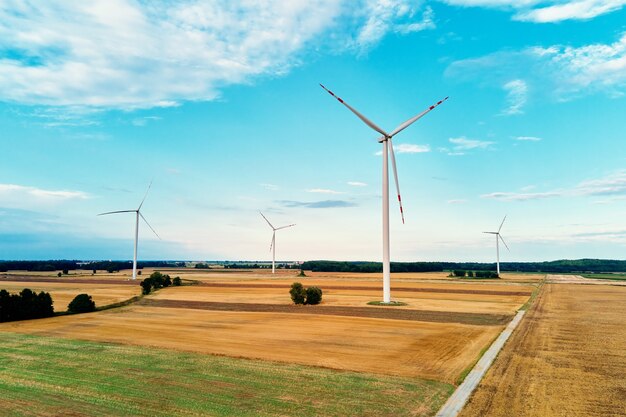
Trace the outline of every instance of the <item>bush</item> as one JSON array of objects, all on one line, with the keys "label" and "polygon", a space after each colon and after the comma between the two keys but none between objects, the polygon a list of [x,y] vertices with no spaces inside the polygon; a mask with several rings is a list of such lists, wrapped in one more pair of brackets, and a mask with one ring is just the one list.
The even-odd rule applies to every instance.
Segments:
[{"label": "bush", "polygon": [[472,271],[467,271],[467,276],[471,278],[475,277],[474,276],[474,272]]},{"label": "bush", "polygon": [[62,272],[64,275],[68,275],[69,273],[68,269],[63,269]]},{"label": "bush", "polygon": [[476,271],[475,273],[475,277],[478,278],[499,278],[498,274],[496,272],[492,271]]},{"label": "bush", "polygon": [[320,303],[322,299],[322,291],[320,288],[316,287],[310,287],[306,289],[306,304],[312,305],[316,305]]},{"label": "bush", "polygon": [[57,277],[61,277],[62,275],[61,271],[60,273],[59,271],[57,274]]},{"label": "bush", "polygon": [[140,282],[140,286],[142,287],[142,294],[145,295],[149,294],[151,292],[153,284],[151,278],[146,278]]},{"label": "bush", "polygon": [[72,313],[83,313],[95,311],[96,306],[90,295],[86,294],[79,294],[69,303],[68,307],[68,311]]},{"label": "bush", "polygon": [[294,282],[291,287],[291,288],[289,292],[291,296],[292,301],[296,304],[305,304],[307,293],[302,284],[298,282]]},{"label": "bush", "polygon": [[94,268],[92,272],[94,273],[92,274],[94,274],[98,273],[97,272],[96,268],[95,270]]},{"label": "bush", "polygon": [[465,277],[466,273],[466,271],[464,270],[454,270],[453,273],[454,276],[457,277]]},{"label": "bush", "polygon": [[172,285],[175,286],[181,286],[182,284],[181,278],[177,276],[172,281]]}]

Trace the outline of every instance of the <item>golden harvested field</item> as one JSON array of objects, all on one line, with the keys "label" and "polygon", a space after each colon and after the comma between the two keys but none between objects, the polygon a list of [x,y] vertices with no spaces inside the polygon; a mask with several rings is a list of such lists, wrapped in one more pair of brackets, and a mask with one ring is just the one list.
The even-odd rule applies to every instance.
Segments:
[{"label": "golden harvested field", "polygon": [[[369,306],[366,302],[381,299],[381,274],[313,274],[306,278],[296,277],[297,271],[281,271],[274,277],[266,270],[243,271],[231,270],[213,271],[185,269],[158,269],[173,276],[199,281],[197,285],[163,289],[128,307],[88,314],[0,324],[0,331],[96,341],[151,346],[186,351],[293,363],[370,373],[424,378],[453,383],[501,331],[515,313],[529,298],[537,284],[506,281],[472,282],[445,278],[432,279],[433,274],[392,274],[392,296],[409,304],[403,307]],[[97,300],[104,296],[128,298],[140,292],[137,283],[128,281],[128,274],[98,274],[94,276],[54,276],[10,273],[8,278],[24,282],[13,282],[14,288],[28,287],[50,291],[57,304],[72,292],[87,292]],[[306,286],[317,285],[325,291],[321,306],[293,306],[288,293],[290,284],[299,280]],[[148,276],[153,270],[146,269],[140,278]],[[0,286],[11,282],[0,277]]]},{"label": "golden harvested field", "polygon": [[626,416],[626,287],[603,285],[546,284],[535,303],[497,359],[461,414],[462,417],[523,416],[579,416],[583,417],[604,416]]},{"label": "golden harvested field", "polygon": [[103,284],[78,283],[68,282],[39,282],[31,281],[27,282],[19,281],[10,281],[0,280],[0,289],[4,289],[13,293],[19,292],[25,288],[38,292],[42,291],[49,292],[52,297],[54,304],[54,308],[56,312],[66,311],[69,304],[77,294],[86,293],[90,294],[98,307],[119,302],[126,300],[140,294],[141,292],[139,285]]},{"label": "golden harvested field", "polygon": [[463,370],[477,358],[481,350],[491,342],[502,329],[502,324],[489,326],[317,315],[229,312],[141,306],[132,306],[89,314],[0,324],[0,331],[159,347],[187,351],[270,360],[389,375],[416,376],[452,383]]}]

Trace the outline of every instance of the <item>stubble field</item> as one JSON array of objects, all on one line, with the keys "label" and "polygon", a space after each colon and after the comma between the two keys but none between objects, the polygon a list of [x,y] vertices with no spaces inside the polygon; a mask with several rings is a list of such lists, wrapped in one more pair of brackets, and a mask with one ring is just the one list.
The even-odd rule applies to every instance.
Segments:
[{"label": "stubble field", "polygon": [[[203,357],[247,358],[292,366],[299,365],[301,369],[330,369],[326,372],[354,372],[402,381],[409,378],[424,389],[413,393],[425,401],[396,414],[430,415],[430,409],[450,395],[452,385],[476,360],[530,296],[542,276],[527,276],[487,282],[449,279],[445,274],[398,274],[392,277],[392,298],[406,302],[407,306],[399,308],[368,306],[366,302],[381,299],[380,277],[375,274],[343,274],[339,275],[307,273],[307,278],[296,277],[296,271],[282,271],[274,277],[266,271],[198,271],[182,269],[167,271],[170,275],[197,281],[196,285],[163,289],[130,306],[88,314],[0,324],[0,331],[15,337],[40,337],[47,340],[83,340],[103,346],[112,343],[142,350],[142,346]],[[324,300],[320,306],[293,306],[288,296],[289,285],[298,279],[306,286],[315,285],[324,289]],[[51,291],[62,282],[84,292],[95,289],[85,276],[59,278],[24,276],[22,285]],[[125,274],[97,277],[104,280],[97,288],[138,289],[137,283],[129,283]],[[362,415],[341,412],[336,415]],[[0,286],[8,283],[0,279]]]}]

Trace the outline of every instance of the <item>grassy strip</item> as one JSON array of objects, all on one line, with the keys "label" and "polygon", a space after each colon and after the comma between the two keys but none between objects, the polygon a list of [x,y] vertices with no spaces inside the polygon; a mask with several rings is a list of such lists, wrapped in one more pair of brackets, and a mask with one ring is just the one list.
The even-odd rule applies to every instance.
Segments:
[{"label": "grassy strip", "polygon": [[547,277],[547,274],[537,286],[536,286],[527,302],[518,310],[527,311],[534,302],[536,298],[541,290],[544,284]]},{"label": "grassy strip", "polygon": [[213,356],[159,349],[7,333],[2,333],[0,340],[0,406],[3,415],[22,416],[47,415],[166,416],[177,415],[230,416],[271,416],[280,415],[317,416],[321,415],[344,416],[429,416],[435,413],[455,388],[451,385],[437,381],[337,371],[312,367]]},{"label": "grassy strip", "polygon": [[608,273],[604,274],[581,274],[582,277],[587,278],[596,279],[617,280],[619,281],[626,280],[626,274],[611,273]]}]

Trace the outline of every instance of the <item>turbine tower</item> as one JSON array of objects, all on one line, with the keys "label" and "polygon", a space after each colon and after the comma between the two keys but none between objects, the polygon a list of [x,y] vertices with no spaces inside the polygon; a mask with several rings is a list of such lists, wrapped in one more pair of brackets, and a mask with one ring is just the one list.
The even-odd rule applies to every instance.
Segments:
[{"label": "turbine tower", "polygon": [[294,226],[296,224],[292,224],[276,228],[275,228],[263,214],[262,212],[259,212],[261,215],[272,229],[273,230],[273,234],[270,247],[270,251],[272,251],[272,274],[276,273],[275,272],[275,239],[276,231]]},{"label": "turbine tower", "polygon": [[137,257],[138,243],[139,221],[140,216],[156,236],[160,239],[160,237],[152,227],[147,221],[140,211],[151,187],[153,181],[151,181],[145,194],[143,199],[140,204],[138,208],[134,210],[127,210],[107,212],[98,214],[99,216],[122,213],[135,213],[136,218],[135,223],[134,248],[133,265],[132,279],[136,281],[137,271]]},{"label": "turbine tower", "polygon": [[511,251],[510,250],[508,246],[502,237],[500,233],[500,232],[505,221],[507,216],[505,214],[505,216],[497,232],[483,232],[483,233],[496,235],[495,236],[496,240],[496,245],[497,262],[496,264],[497,268],[497,272],[498,278],[500,275],[499,252],[499,240],[501,240],[507,249],[507,250]]},{"label": "turbine tower", "polygon": [[391,154],[391,160],[402,220],[404,225],[404,217],[394,152],[392,142],[392,138],[428,113],[448,99],[448,97],[432,105],[421,113],[405,121],[390,133],[383,130],[323,85],[320,84],[322,88],[338,100],[367,125],[372,129],[382,135],[377,141],[382,144],[382,203],[383,261],[383,303],[391,303],[390,282],[390,256],[389,233],[389,189],[388,154]]}]

